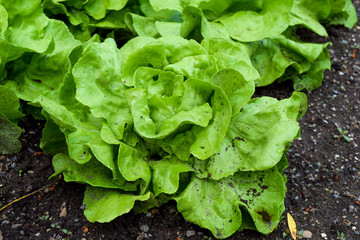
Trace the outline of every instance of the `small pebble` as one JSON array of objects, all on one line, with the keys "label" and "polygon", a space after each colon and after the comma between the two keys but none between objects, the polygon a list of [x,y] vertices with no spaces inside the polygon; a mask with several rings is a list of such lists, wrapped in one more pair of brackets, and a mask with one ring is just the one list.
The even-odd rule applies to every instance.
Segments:
[{"label": "small pebble", "polygon": [[140,226],[140,230],[146,233],[147,232],[149,231],[149,226],[145,224]]},{"label": "small pebble", "polygon": [[360,72],[360,67],[356,65],[353,65],[354,70]]},{"label": "small pebble", "polygon": [[35,236],[38,237],[40,236],[40,233],[36,233]]},{"label": "small pebble", "polygon": [[65,203],[64,201],[60,207],[60,212],[59,217],[66,217],[67,215],[66,201]]},{"label": "small pebble", "polygon": [[22,224],[14,224],[10,227],[13,229],[14,229],[18,228],[22,226]]},{"label": "small pebble", "polygon": [[85,205],[81,205],[80,208],[82,210],[86,209],[85,208]]},{"label": "small pebble", "polygon": [[145,233],[143,232],[135,239],[138,240],[143,240],[145,237]]},{"label": "small pebble", "polygon": [[327,234],[325,233],[321,233],[321,237],[325,239],[327,239]]},{"label": "small pebble", "polygon": [[303,232],[301,236],[304,238],[308,239],[312,238],[312,234],[313,236],[312,232],[306,230],[304,231]]},{"label": "small pebble", "polygon": [[336,200],[337,199],[339,198],[339,195],[334,193],[333,196]]},{"label": "small pebble", "polygon": [[26,192],[31,192],[33,188],[33,187],[34,186],[30,185],[26,188]]},{"label": "small pebble", "polygon": [[3,220],[1,223],[1,225],[6,225],[10,224],[10,221],[6,220]]},{"label": "small pebble", "polygon": [[62,207],[60,210],[59,218],[60,217],[66,217],[67,215],[67,211],[66,207]]},{"label": "small pebble", "polygon": [[151,212],[148,212],[146,215],[146,217],[151,217],[152,216]]},{"label": "small pebble", "polygon": [[196,235],[196,231],[192,230],[189,230],[186,232],[186,236],[189,237]]},{"label": "small pebble", "polygon": [[79,218],[75,218],[72,220],[76,223],[79,222]]},{"label": "small pebble", "polygon": [[28,148],[29,153],[34,154],[36,152],[34,150],[29,147]]}]

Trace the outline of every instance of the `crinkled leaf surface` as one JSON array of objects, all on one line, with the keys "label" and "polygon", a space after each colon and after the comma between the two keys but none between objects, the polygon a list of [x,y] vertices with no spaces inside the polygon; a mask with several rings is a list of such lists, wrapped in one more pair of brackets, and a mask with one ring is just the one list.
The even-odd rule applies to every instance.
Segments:
[{"label": "crinkled leaf surface", "polygon": [[[213,77],[218,71],[218,63],[223,68],[234,66],[239,61],[235,58],[227,58],[222,55],[216,55],[217,51],[214,51],[214,55],[209,55],[202,46],[193,41],[188,41],[178,37],[168,37],[151,41],[147,38],[138,38],[128,42],[130,46],[138,46],[139,50],[134,51],[126,56],[122,79],[129,86],[134,86],[134,88],[127,90],[126,93],[134,121],[134,126],[138,134],[146,138],[162,139],[168,136],[184,125],[194,125],[191,129],[193,138],[189,152],[202,159],[206,159],[218,149],[225,134],[232,114],[232,106],[236,112],[248,101],[253,92],[253,79],[243,79],[240,73],[231,73],[227,76],[226,71]],[[243,57],[244,66],[240,70],[245,73],[246,64],[251,61]],[[175,141],[170,143],[173,149],[178,148],[179,144]],[[182,158],[188,154],[183,150],[178,156]],[[129,47],[125,44],[123,52],[127,54]],[[227,88],[228,97],[221,87]],[[203,143],[209,139],[213,139],[207,144]],[[247,65],[250,70],[246,72],[254,70],[251,66]],[[217,63],[216,56],[220,56]],[[232,105],[228,99],[232,98]],[[178,140],[183,139],[179,135]],[[239,46],[238,52],[242,51]],[[231,77],[231,81],[226,80]]]},{"label": "crinkled leaf surface", "polygon": [[107,11],[112,10],[121,10],[126,4],[128,0],[90,0],[85,2],[87,3],[84,5],[84,9],[86,10],[89,15],[98,20],[104,18],[106,15]]},{"label": "crinkled leaf surface", "polygon": [[289,18],[291,7],[292,9],[293,0],[264,0],[262,8],[260,12],[250,11],[238,11],[231,15],[222,17],[220,18],[220,22],[225,26],[231,37],[239,41],[244,42],[250,42],[259,40],[270,37],[276,36],[282,33],[289,25]]},{"label": "crinkled leaf surface", "polygon": [[40,0],[32,0],[26,1],[16,0],[12,1],[2,0],[0,3],[6,9],[8,16],[8,28],[1,37],[13,45],[19,47],[23,48],[24,50],[42,53],[48,50],[52,41],[52,37],[50,33],[45,31],[45,28],[48,24],[50,20],[46,16],[43,12]]},{"label": "crinkled leaf surface", "polygon": [[44,32],[50,35],[55,44],[55,47],[51,53],[37,53],[31,56],[30,61],[26,59],[20,59],[16,62],[17,66],[12,74],[15,75],[14,79],[6,84],[13,89],[19,97],[25,100],[32,101],[43,92],[45,91],[57,89],[60,85],[69,67],[69,61],[68,59],[71,52],[74,48],[80,45],[79,41],[75,40],[73,36],[69,31],[63,22],[55,20],[50,20],[48,25],[44,28]]},{"label": "crinkled leaf surface", "polygon": [[280,161],[287,146],[298,134],[300,128],[297,120],[299,115],[306,107],[306,96],[302,93],[294,93],[291,98],[279,101],[272,98],[264,97],[251,100],[240,112],[232,118],[228,130],[220,148],[208,161],[207,170],[213,179],[218,180],[233,174],[239,170],[244,171],[262,171],[273,167]]},{"label": "crinkled leaf surface", "polygon": [[115,150],[114,146],[107,143],[101,138],[101,120],[92,115],[87,107],[76,101],[73,97],[71,102],[66,105],[69,101],[68,96],[72,94],[74,97],[75,86],[69,77],[63,87],[68,89],[66,96],[61,94],[57,91],[43,95],[34,101],[38,102],[51,117],[54,122],[59,125],[61,130],[64,134],[68,145],[69,156],[80,164],[86,163],[91,159],[93,155],[105,166],[113,172],[114,179],[122,178],[115,165]]},{"label": "crinkled leaf surface", "polygon": [[[133,86],[133,80],[136,70],[140,67],[150,67],[156,69],[161,69],[170,64],[174,64],[180,61],[186,57],[195,56],[203,54],[207,54],[204,48],[196,42],[192,40],[189,41],[179,37],[166,37],[156,40],[149,38],[136,38],[128,42],[124,47],[126,49],[132,50],[130,53],[126,50],[120,52],[124,52],[126,56],[122,78],[124,83],[128,86]],[[130,46],[136,48],[129,48]]]},{"label": "crinkled leaf surface", "polygon": [[[168,135],[184,124],[194,124],[206,127],[209,121],[212,117],[212,109],[205,101],[199,104],[199,107],[193,106],[185,106],[184,101],[181,101],[182,95],[186,93],[189,80],[185,82],[185,87],[181,77],[171,72],[161,72],[158,76],[158,80],[154,81],[152,75],[148,69],[143,69],[147,74],[142,71],[140,79],[148,80],[148,82],[139,83],[139,88],[132,89],[127,92],[127,96],[131,105],[131,110],[134,120],[135,128],[140,135],[149,138],[162,138]],[[141,70],[139,69],[135,77],[137,79],[138,74]]]},{"label": "crinkled leaf surface", "polygon": [[125,86],[121,79],[122,58],[116,46],[116,42],[111,39],[107,39],[106,41],[100,44],[95,42],[90,44],[84,51],[83,55],[75,65],[73,69],[73,76],[77,88],[76,95],[76,99],[80,102],[90,107],[92,113],[97,117],[101,117],[107,120],[108,125],[115,135],[118,140],[122,139],[123,137],[125,126],[132,123],[132,121],[128,104],[124,94]]},{"label": "crinkled leaf surface", "polygon": [[297,91],[301,91],[305,89],[308,91],[311,91],[321,86],[325,70],[330,70],[331,66],[330,55],[327,49],[325,48],[324,47],[324,51],[320,54],[318,58],[308,71],[306,73],[299,75],[293,75],[291,76],[293,80],[293,86]]},{"label": "crinkled leaf surface", "polygon": [[245,44],[240,43],[219,38],[213,38],[211,39],[205,39],[200,43],[206,50],[210,54],[215,56],[219,70],[226,69],[232,69],[236,70],[244,76],[247,81],[256,80],[260,77],[258,72],[254,67],[251,60],[251,49]]},{"label": "crinkled leaf surface", "polygon": [[[265,86],[270,84],[281,77],[286,76],[287,69],[291,66],[292,77],[299,76],[308,72],[317,65],[319,67],[325,70],[330,62],[330,58],[326,51],[327,44],[305,43],[289,39],[283,36],[278,36],[271,39],[267,39],[252,43],[249,45],[252,50],[251,59],[254,66],[258,71],[260,75],[260,79],[256,80],[255,81],[256,86]],[[309,81],[304,82],[303,88],[294,88],[298,90],[305,89],[312,90],[319,86],[322,82],[321,78],[316,78],[311,81],[309,77]],[[289,77],[288,79],[294,79]],[[324,62],[319,64],[319,62]]]}]

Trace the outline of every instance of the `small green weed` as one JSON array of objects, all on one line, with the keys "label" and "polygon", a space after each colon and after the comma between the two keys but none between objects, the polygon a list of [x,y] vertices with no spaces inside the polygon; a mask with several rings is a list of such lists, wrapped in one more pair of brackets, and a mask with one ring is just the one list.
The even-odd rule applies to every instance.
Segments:
[{"label": "small green weed", "polygon": [[336,139],[340,139],[342,136],[347,142],[351,142],[352,140],[351,138],[346,135],[349,133],[347,130],[343,130],[343,129],[339,127],[337,128],[340,134],[339,135],[335,134],[332,136]]},{"label": "small green weed", "polygon": [[342,240],[346,240],[346,239],[343,232],[341,232],[337,231],[337,239]]}]

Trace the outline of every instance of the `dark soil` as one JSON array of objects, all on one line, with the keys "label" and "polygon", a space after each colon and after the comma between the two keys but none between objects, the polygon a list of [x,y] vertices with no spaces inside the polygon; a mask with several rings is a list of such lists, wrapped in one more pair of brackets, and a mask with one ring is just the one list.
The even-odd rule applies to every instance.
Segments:
[{"label": "dark soil", "polygon": [[[293,216],[297,224],[299,238],[305,238],[312,232],[312,239],[360,239],[360,127],[360,33],[360,27],[356,25],[355,29],[335,28],[328,29],[329,37],[324,39],[311,37],[312,42],[330,41],[334,44],[330,48],[333,63],[331,71],[326,72],[323,84],[320,88],[307,94],[309,108],[307,113],[300,122],[302,129],[302,138],[294,141],[287,155],[290,163],[289,167],[285,172],[288,178],[287,186],[288,190],[285,201],[286,207],[282,220],[276,230],[267,237],[253,231],[244,231],[233,235],[230,239],[291,239],[285,219],[287,212]],[[134,215],[133,213],[126,214],[107,224],[90,223],[84,218],[82,201],[84,190],[83,185],[61,181],[55,186],[50,186],[9,206],[0,213],[0,239],[121,239],[214,239],[210,232],[184,220],[173,202],[145,214]],[[53,172],[50,155],[36,153],[41,151],[39,143],[44,122],[34,120],[32,117],[26,117],[20,124],[23,129],[22,141],[23,147],[19,154],[0,156],[0,194],[1,206],[52,183],[47,179]],[[289,97],[292,90],[288,83],[280,85],[276,84],[266,88],[258,89],[257,96],[266,95],[281,98]],[[334,134],[339,135],[338,127],[348,131],[349,143],[344,137],[334,138]],[[354,2],[360,13],[360,0]]]}]

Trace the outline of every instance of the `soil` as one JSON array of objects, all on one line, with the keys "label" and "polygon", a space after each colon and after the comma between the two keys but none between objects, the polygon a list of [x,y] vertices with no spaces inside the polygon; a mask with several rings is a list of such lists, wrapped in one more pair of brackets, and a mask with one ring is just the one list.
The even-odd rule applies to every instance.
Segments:
[{"label": "soil", "polygon": [[[287,155],[290,165],[285,172],[288,178],[285,202],[286,209],[283,215],[283,219],[275,231],[267,236],[251,231],[245,231],[234,234],[230,239],[291,239],[285,218],[287,212],[292,215],[297,225],[299,238],[325,239],[360,239],[360,147],[360,140],[360,26],[350,29],[338,27],[328,29],[329,37],[321,38],[304,33],[303,37],[318,42],[330,41],[334,44],[329,47],[333,63],[331,71],[326,72],[323,84],[319,89],[308,93],[308,111],[300,121],[302,131],[300,139],[294,141]],[[89,223],[84,216],[82,202],[84,190],[84,185],[60,181],[56,183],[47,179],[54,172],[51,163],[51,156],[40,153],[39,143],[44,122],[35,120],[29,115],[19,124],[23,129],[22,141],[23,149],[17,154],[0,156],[0,194],[1,206],[43,187],[52,184],[44,189],[9,206],[0,213],[0,240],[7,239],[80,239],[84,240],[95,239],[177,239],[215,239],[210,232],[184,220],[176,210],[176,205],[173,201],[157,209],[152,209],[149,213],[136,215],[131,212],[118,218],[110,223]],[[292,89],[289,83],[283,83],[257,90],[256,96],[272,96],[280,99],[291,96]],[[349,142],[338,132],[338,127],[348,131]],[[360,1],[353,1],[360,14]]]}]

